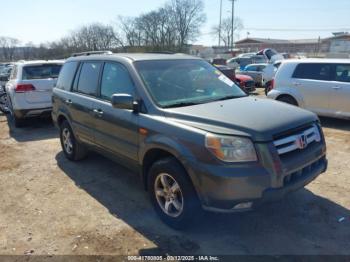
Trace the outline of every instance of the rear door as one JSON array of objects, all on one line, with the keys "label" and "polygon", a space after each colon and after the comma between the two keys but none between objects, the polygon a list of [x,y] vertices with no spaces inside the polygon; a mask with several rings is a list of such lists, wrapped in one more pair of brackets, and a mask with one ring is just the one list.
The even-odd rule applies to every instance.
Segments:
[{"label": "rear door", "polygon": [[73,128],[75,132],[79,139],[87,143],[94,144],[94,135],[93,130],[95,127],[95,120],[93,115],[93,111],[92,107],[95,99],[96,99],[100,75],[103,63],[99,61],[86,61],[80,65],[78,75],[75,79],[73,86],[73,91],[70,96],[65,102],[69,108],[70,116],[71,114]]},{"label": "rear door", "polygon": [[19,84],[28,85],[32,85],[34,90],[31,92],[25,92],[25,99],[27,103],[32,104],[38,103],[45,104],[51,104],[52,89],[56,84],[57,80],[62,64],[52,63],[53,64],[24,65],[22,71],[22,76],[21,80]]},{"label": "rear door", "polygon": [[335,72],[334,76],[334,80],[331,87],[332,91],[331,99],[330,104],[330,109],[336,116],[350,117],[350,64],[335,64],[334,72]]},{"label": "rear door", "polygon": [[133,82],[126,67],[119,63],[115,62],[106,62],[102,73],[100,89],[100,99],[93,104],[96,125],[95,134],[95,143],[105,150],[113,153],[126,160],[136,163],[138,160],[139,137],[138,130],[138,114],[136,114],[131,110],[113,108],[111,104],[111,98],[113,94],[127,94],[135,97],[135,87]]},{"label": "rear door", "polygon": [[332,91],[331,84],[330,80],[331,80],[332,65],[324,63],[303,63],[297,65],[292,78],[292,83],[293,88],[297,89],[302,96],[305,106],[305,108],[319,114],[329,114],[330,98]]}]

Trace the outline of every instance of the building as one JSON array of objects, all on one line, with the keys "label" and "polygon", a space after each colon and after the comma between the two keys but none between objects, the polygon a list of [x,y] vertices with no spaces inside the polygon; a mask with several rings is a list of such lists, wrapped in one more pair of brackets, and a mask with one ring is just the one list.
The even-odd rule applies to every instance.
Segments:
[{"label": "building", "polygon": [[240,49],[244,52],[257,52],[260,50],[267,48],[272,48],[279,52],[284,53],[284,52],[289,53],[316,53],[320,50],[327,48],[323,46],[320,39],[308,39],[288,40],[276,39],[254,38],[246,38],[236,42],[236,48]]},{"label": "building", "polygon": [[303,39],[287,40],[278,39],[260,38],[246,38],[236,42],[236,48],[240,48],[242,52],[255,52],[265,48],[272,48],[279,52],[294,53],[305,53],[309,54],[311,53],[316,54],[317,53],[343,54],[348,55],[350,52],[350,34],[346,32],[341,32],[337,33],[333,33],[333,36],[328,38]]},{"label": "building", "polygon": [[333,33],[334,36],[325,40],[325,41],[329,41],[329,52],[332,53],[346,53],[350,54],[350,34],[346,32],[343,32],[339,33]]}]

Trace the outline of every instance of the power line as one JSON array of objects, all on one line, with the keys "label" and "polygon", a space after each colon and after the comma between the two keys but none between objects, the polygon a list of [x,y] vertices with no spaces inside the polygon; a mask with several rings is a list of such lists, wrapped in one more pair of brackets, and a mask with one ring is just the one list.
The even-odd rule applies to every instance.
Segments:
[{"label": "power line", "polygon": [[346,27],[342,28],[302,28],[244,28],[244,30],[257,31],[271,31],[290,32],[304,32],[302,31],[309,32],[313,32],[322,31],[326,32],[333,31],[350,31],[350,27]]}]

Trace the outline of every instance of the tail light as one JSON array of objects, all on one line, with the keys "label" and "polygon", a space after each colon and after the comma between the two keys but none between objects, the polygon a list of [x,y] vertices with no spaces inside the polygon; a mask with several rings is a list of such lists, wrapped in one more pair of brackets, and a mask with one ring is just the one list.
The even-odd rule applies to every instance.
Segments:
[{"label": "tail light", "polygon": [[17,84],[16,89],[15,87],[15,92],[17,93],[21,93],[33,91],[35,90],[35,87],[31,84]]}]

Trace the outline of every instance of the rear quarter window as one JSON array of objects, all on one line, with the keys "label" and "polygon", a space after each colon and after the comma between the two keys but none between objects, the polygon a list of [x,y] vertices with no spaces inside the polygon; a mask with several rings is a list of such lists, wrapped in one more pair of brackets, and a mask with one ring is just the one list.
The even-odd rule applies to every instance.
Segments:
[{"label": "rear quarter window", "polygon": [[58,64],[47,64],[43,65],[38,65],[24,66],[23,69],[22,76],[22,80],[33,80],[40,79],[57,78],[59,75],[62,65]]},{"label": "rear quarter window", "polygon": [[78,66],[78,62],[68,62],[66,63],[65,63],[59,75],[58,80],[56,86],[57,88],[69,91],[71,90],[72,83]]},{"label": "rear quarter window", "polygon": [[297,65],[292,77],[295,78],[300,79],[319,80],[323,80],[327,81],[331,80],[331,68],[332,68],[330,64],[318,63],[305,63]]}]

